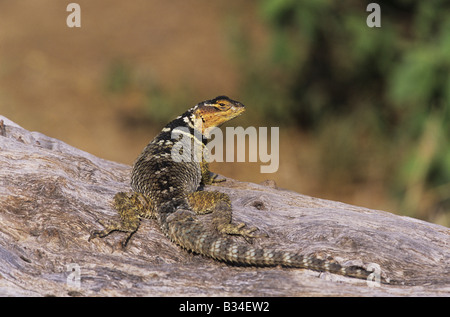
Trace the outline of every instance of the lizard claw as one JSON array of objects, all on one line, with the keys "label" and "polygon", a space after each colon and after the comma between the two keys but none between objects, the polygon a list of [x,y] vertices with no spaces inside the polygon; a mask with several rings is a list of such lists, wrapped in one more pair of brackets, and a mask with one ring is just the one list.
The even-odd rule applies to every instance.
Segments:
[{"label": "lizard claw", "polygon": [[264,233],[258,234],[254,234],[255,231],[259,230],[258,228],[254,227],[247,229],[242,231],[240,234],[248,243],[252,243],[254,241],[251,239],[262,238],[267,238],[268,236],[268,235]]}]

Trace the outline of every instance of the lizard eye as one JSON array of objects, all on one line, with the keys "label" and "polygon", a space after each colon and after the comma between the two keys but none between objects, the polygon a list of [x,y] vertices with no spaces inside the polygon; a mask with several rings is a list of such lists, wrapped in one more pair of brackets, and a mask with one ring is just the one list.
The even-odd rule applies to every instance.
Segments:
[{"label": "lizard eye", "polygon": [[227,105],[223,103],[216,103],[218,104],[214,107],[219,110],[223,110],[227,108]]}]

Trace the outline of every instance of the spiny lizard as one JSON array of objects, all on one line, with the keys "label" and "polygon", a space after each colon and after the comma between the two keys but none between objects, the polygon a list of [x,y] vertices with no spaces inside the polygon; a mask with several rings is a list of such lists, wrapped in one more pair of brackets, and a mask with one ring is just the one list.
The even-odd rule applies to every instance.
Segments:
[{"label": "spiny lizard", "polygon": [[[103,224],[106,229],[92,232],[90,238],[104,237],[114,231],[120,231],[128,233],[122,243],[125,247],[132,235],[138,230],[141,218],[151,218],[156,219],[162,231],[167,237],[180,246],[196,253],[234,264],[261,266],[280,266],[303,268],[321,271],[325,271],[358,278],[366,278],[372,273],[357,266],[344,267],[336,262],[311,256],[305,256],[298,253],[271,249],[255,248],[249,245],[236,242],[225,235],[239,235],[249,239],[263,236],[254,234],[257,228],[248,228],[242,223],[238,224],[232,223],[232,215],[231,200],[227,194],[216,191],[201,191],[202,185],[210,185],[216,182],[217,175],[210,172],[204,155],[210,129],[216,127],[244,113],[244,105],[225,96],[220,96],[211,100],[203,101],[169,123],[161,131],[145,148],[136,161],[132,169],[131,184],[133,191],[129,193],[119,192],[114,196],[114,206],[120,215],[120,222],[111,224]],[[196,215],[212,213],[212,222],[217,232],[206,229]],[[178,142],[183,145],[182,149],[176,148]],[[179,136],[173,140],[173,134]],[[187,148],[195,148],[188,152]]]}]

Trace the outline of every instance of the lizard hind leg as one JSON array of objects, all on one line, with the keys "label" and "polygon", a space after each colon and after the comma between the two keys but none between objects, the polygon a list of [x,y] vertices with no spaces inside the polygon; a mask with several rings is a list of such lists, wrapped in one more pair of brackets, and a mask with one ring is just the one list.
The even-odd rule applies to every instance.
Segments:
[{"label": "lizard hind leg", "polygon": [[251,238],[263,237],[253,233],[259,229],[255,227],[247,228],[245,223],[232,223],[232,211],[231,200],[227,194],[216,191],[198,191],[190,194],[188,197],[188,202],[191,209],[197,214],[205,214],[212,213],[212,222],[217,231],[230,235],[238,235],[244,237],[249,243]]},{"label": "lizard hind leg", "polygon": [[96,230],[92,231],[89,240],[98,237],[103,238],[115,231],[118,231],[128,233],[122,243],[122,247],[125,247],[133,234],[138,230],[140,223],[140,218],[150,218],[154,216],[150,207],[150,203],[142,194],[133,192],[131,193],[119,192],[114,197],[113,205],[119,214],[120,217],[120,221],[114,223],[106,224],[102,221],[98,221],[106,228],[103,230]]}]

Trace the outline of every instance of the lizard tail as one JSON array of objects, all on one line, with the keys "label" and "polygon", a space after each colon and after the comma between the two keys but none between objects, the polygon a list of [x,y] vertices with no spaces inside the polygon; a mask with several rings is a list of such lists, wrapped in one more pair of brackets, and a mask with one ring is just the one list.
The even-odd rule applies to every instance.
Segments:
[{"label": "lizard tail", "polygon": [[[158,213],[158,219],[162,229],[168,238],[180,246],[196,253],[229,263],[241,265],[266,266],[279,266],[298,268],[302,268],[333,273],[363,279],[367,279],[372,273],[359,266],[349,266],[345,267],[335,262],[310,256],[306,256],[293,252],[259,248],[255,248],[244,244],[239,244],[230,239],[209,231],[205,229],[201,222],[194,217],[192,212],[186,209],[178,209],[174,212],[170,213]],[[390,283],[388,281],[381,279],[382,283]]]}]

